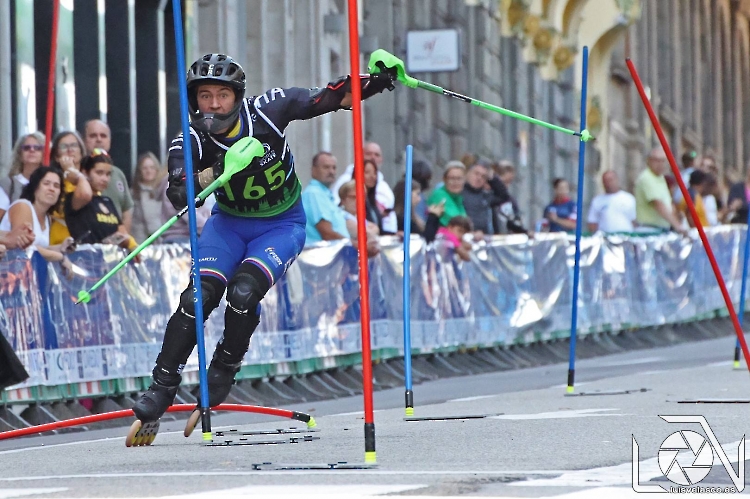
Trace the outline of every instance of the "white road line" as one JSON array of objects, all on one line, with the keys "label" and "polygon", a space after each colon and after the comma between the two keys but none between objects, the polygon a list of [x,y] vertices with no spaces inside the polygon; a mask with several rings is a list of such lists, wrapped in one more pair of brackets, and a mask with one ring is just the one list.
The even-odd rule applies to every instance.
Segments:
[{"label": "white road line", "polygon": [[10,454],[31,451],[42,450],[59,447],[71,446],[103,442],[121,439],[125,437],[110,437],[108,438],[79,441],[45,445],[44,444],[36,446],[0,451],[0,455]]},{"label": "white road line", "polygon": [[705,367],[729,367],[733,365],[733,361],[720,361],[718,362],[710,363],[705,365]]},{"label": "white road line", "polygon": [[444,475],[457,476],[479,475],[486,476],[518,475],[539,476],[560,475],[573,472],[569,470],[467,470],[463,471],[453,470],[427,470],[423,471],[413,470],[359,470],[354,469],[340,470],[297,470],[279,471],[273,470],[213,472],[209,471],[167,472],[81,474],[34,476],[0,477],[0,482],[23,482],[70,479],[88,479],[147,478],[172,477],[195,477],[206,476],[210,477],[229,476],[243,477],[250,476],[285,475],[298,475],[302,476],[317,475],[323,476],[332,474],[347,475],[414,476],[440,476]]},{"label": "white road line", "polygon": [[[104,442],[116,440],[124,440],[125,435],[121,436],[115,437],[109,437],[100,439],[86,440],[53,444],[45,444],[22,448],[0,451],[0,455],[26,452],[31,451],[42,450],[59,447],[79,445]],[[178,434],[183,434],[184,430],[177,431],[159,432],[158,436],[162,436]],[[236,424],[235,426],[228,426],[212,427],[212,431],[227,429],[236,428]]]},{"label": "white road line", "polygon": [[298,499],[302,497],[309,499],[343,499],[381,497],[387,494],[394,494],[426,487],[426,485],[275,485],[262,485],[218,490],[175,496],[167,496],[157,499],[213,499],[218,496],[225,499],[256,497],[272,497],[276,499]]},{"label": "white road line", "polygon": [[[631,486],[633,467],[631,461],[619,465],[582,470],[578,470],[550,479],[537,479],[510,483],[511,486],[540,486],[563,487]],[[642,484],[652,479],[664,476],[659,466],[658,457],[639,461],[639,482]],[[737,451],[740,441],[721,445],[731,462],[737,462]],[[746,448],[745,459],[750,458],[750,446]],[[721,464],[717,459],[714,465],[719,467],[723,471]]]},{"label": "white road line", "polygon": [[32,495],[49,494],[68,491],[68,488],[39,488],[35,489],[0,489],[0,499],[8,499]]},{"label": "white road line", "polygon": [[483,396],[477,396],[461,398],[453,399],[446,401],[449,402],[463,402],[479,400],[498,397],[498,395],[487,395]]},{"label": "white road line", "polygon": [[621,409],[613,408],[603,408],[599,409],[591,409],[569,410],[531,414],[515,414],[491,416],[488,419],[513,420],[533,420],[556,419],[563,419],[608,416],[624,416],[624,414],[606,414],[601,412],[612,411],[618,411]]}]

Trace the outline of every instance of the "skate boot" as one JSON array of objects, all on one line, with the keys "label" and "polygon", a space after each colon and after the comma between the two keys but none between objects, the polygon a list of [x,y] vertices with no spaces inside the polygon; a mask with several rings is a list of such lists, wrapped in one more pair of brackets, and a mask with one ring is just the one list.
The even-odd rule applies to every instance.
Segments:
[{"label": "skate boot", "polygon": [[151,445],[155,438],[159,428],[159,419],[167,409],[173,402],[179,388],[179,384],[172,386],[166,386],[161,384],[156,381],[153,381],[147,392],[143,394],[133,408],[133,411],[137,419],[131,427],[126,440],[126,447],[137,446]]},{"label": "skate boot", "polygon": [[[241,363],[233,364],[227,364],[220,360],[215,355],[209,367],[207,374],[209,401],[208,407],[214,407],[224,402],[228,396],[235,381],[235,374],[240,371]],[[192,392],[194,396],[198,399],[196,408],[187,421],[184,433],[185,438],[190,436],[200,420],[201,412],[200,386],[196,386]]]}]

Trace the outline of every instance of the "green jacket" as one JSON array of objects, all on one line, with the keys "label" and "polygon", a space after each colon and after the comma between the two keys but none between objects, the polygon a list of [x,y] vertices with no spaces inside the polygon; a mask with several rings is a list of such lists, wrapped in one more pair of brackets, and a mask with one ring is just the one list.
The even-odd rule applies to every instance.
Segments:
[{"label": "green jacket", "polygon": [[463,198],[461,194],[453,194],[448,192],[443,185],[433,191],[428,201],[428,205],[438,204],[444,200],[445,200],[445,210],[443,214],[440,218],[440,222],[441,226],[447,226],[450,219],[456,216],[466,216],[467,214],[463,202]]}]

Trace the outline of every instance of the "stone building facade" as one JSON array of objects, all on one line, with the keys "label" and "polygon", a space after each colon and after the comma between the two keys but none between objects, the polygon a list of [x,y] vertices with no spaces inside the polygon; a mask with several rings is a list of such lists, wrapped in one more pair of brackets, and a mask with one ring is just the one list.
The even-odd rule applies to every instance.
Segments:
[{"label": "stone building facade", "polygon": [[[619,171],[629,185],[642,168],[644,151],[656,141],[624,63],[631,56],[639,70],[677,156],[686,149],[710,150],[728,175],[741,175],[750,156],[750,0],[359,0],[362,68],[372,50],[380,46],[406,59],[406,35],[411,30],[454,28],[460,33],[460,69],[454,72],[413,74],[452,90],[569,128],[579,128],[582,47],[590,47],[588,127],[599,139],[587,148],[585,199],[589,199],[600,189],[598,175],[607,168]],[[179,129],[179,121],[170,1],[166,0],[70,0],[62,3],[61,36],[67,36],[59,58],[56,127],[81,126],[86,119],[103,116],[113,125],[113,155],[126,172],[139,153],[149,149],[164,154],[166,140]],[[514,190],[530,222],[538,217],[551,195],[550,181],[557,176],[576,180],[578,144],[575,138],[420,90],[401,88],[365,103],[365,138],[382,143],[385,155],[384,175],[392,184],[402,175],[405,145],[414,144],[417,155],[432,161],[438,177],[444,163],[469,151],[515,162],[520,172]],[[248,95],[273,86],[320,86],[349,70],[346,0],[184,0],[188,60],[213,51],[229,52],[241,62],[248,73]],[[14,110],[0,119],[0,162],[8,159],[13,138],[32,129],[43,129],[46,103],[49,6],[47,0],[9,0],[0,6],[0,108]],[[342,169],[353,157],[350,113],[340,112],[308,122],[292,124],[288,133],[304,184],[309,178],[310,159],[320,149],[334,152]]]}]

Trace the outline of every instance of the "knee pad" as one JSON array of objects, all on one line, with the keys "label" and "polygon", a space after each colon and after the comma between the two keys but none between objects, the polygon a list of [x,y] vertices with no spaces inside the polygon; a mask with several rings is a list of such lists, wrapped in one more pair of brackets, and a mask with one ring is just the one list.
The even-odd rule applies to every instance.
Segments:
[{"label": "knee pad", "polygon": [[248,318],[260,316],[261,309],[260,302],[265,295],[269,288],[268,281],[264,274],[253,264],[246,263],[240,266],[237,272],[229,282],[227,288],[227,304],[236,314],[247,316]]},{"label": "knee pad", "polygon": [[[202,296],[204,322],[208,316],[219,304],[224,292],[224,285],[216,278],[202,276],[200,280]],[[195,317],[195,306],[193,289],[192,284],[181,294],[179,308],[178,310],[193,320]]]}]

